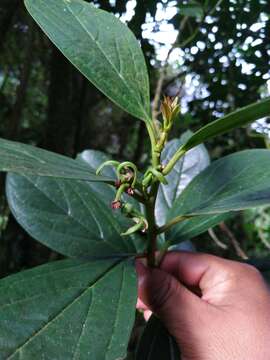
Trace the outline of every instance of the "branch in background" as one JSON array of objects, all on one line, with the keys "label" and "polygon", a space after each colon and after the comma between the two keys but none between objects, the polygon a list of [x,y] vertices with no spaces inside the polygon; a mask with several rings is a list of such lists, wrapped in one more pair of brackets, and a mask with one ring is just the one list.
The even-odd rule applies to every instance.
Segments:
[{"label": "branch in background", "polygon": [[189,16],[185,16],[182,21],[180,25],[178,35],[174,43],[170,49],[164,62],[164,66],[162,67],[158,81],[152,106],[152,115],[154,120],[156,120],[159,114],[159,102],[164,85],[163,86],[164,82],[168,65],[168,61],[172,52],[176,48],[182,48],[186,46],[194,40],[199,32],[200,28],[204,21],[206,17],[212,15],[216,9],[216,8],[220,6],[223,0],[218,0],[214,7],[209,10],[209,12],[205,13],[198,25],[196,29],[192,32],[191,36],[181,42],[180,43],[182,33],[187,25],[189,25]]},{"label": "branch in background", "polygon": [[211,227],[208,231],[209,234],[211,238],[217,246],[223,249],[223,250],[227,250],[228,248],[228,246],[219,239],[216,234],[212,228]]},{"label": "branch in background", "polygon": [[162,91],[168,65],[168,61],[172,52],[175,48],[179,41],[181,34],[185,27],[188,20],[188,16],[185,16],[182,22],[181,22],[178,35],[174,43],[168,52],[168,53],[164,62],[164,66],[162,68],[160,72],[160,75],[158,80],[154,98],[152,108],[152,115],[154,120],[156,120],[158,115],[159,115],[159,101],[161,97],[161,93]]},{"label": "branch in background", "polygon": [[164,80],[163,85],[163,87],[162,92],[163,92],[178,79],[181,77],[182,78],[186,78],[184,77],[188,74],[187,73],[185,70],[184,72],[180,72],[166,81],[166,83]]},{"label": "branch in background", "polygon": [[152,116],[154,120],[157,120],[158,116],[160,112],[159,107],[159,102],[160,100],[163,87],[163,85],[165,77],[165,73],[166,71],[164,67],[161,71],[157,84],[157,85],[153,102],[152,107]]},{"label": "branch in background", "polygon": [[78,78],[79,83],[80,81],[79,88],[79,98],[77,102],[77,114],[76,118],[77,120],[75,133],[74,140],[74,151],[73,156],[76,156],[80,151],[80,147],[81,137],[83,129],[83,120],[84,116],[85,106],[87,95],[87,90],[88,80],[80,75],[76,73],[74,76],[74,78],[76,74]]},{"label": "branch in background", "polygon": [[248,256],[241,247],[238,241],[235,237],[234,235],[224,222],[220,224],[219,225],[220,229],[225,233],[231,242],[238,256],[242,258],[244,260],[248,260],[249,258]]},{"label": "branch in background", "polygon": [[262,230],[259,230],[258,233],[260,239],[265,247],[270,250],[270,244],[266,237],[265,236]]}]

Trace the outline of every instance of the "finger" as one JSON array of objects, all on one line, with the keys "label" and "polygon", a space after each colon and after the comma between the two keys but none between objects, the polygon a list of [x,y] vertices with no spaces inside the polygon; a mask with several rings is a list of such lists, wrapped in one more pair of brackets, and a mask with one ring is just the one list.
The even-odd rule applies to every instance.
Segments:
[{"label": "finger", "polygon": [[173,320],[176,312],[187,312],[187,308],[190,309],[191,307],[199,305],[201,301],[199,298],[182,285],[181,285],[179,281],[169,274],[159,269],[150,269],[146,267],[139,261],[137,261],[136,266],[139,282],[139,286],[138,293],[139,297],[146,306],[161,317],[168,318]]},{"label": "finger", "polygon": [[233,272],[231,271],[235,269],[241,265],[236,262],[231,261],[224,259],[211,255],[201,253],[181,252],[169,252],[165,257],[162,263],[160,268],[164,271],[170,273],[186,285],[190,287],[198,287],[202,290],[207,285],[205,282],[206,278],[211,279],[213,274],[217,274],[224,273],[227,271]]}]

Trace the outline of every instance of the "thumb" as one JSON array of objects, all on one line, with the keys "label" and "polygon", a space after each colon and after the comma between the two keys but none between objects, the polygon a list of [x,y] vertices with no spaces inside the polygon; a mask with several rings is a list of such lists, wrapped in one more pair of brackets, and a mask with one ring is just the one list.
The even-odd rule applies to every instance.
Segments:
[{"label": "thumb", "polygon": [[174,276],[159,269],[151,269],[147,267],[138,260],[136,263],[136,268],[138,276],[138,295],[140,300],[162,320],[172,335],[178,335],[175,330],[179,331],[179,324],[185,326],[186,322],[190,316],[190,310],[193,314],[199,312],[200,312],[202,304],[200,298],[195,295],[179,282]]}]

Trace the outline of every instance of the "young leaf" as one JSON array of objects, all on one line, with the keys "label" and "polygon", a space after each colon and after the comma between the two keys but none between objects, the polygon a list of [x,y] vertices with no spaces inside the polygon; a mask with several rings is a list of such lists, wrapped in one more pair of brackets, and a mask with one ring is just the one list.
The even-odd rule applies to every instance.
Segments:
[{"label": "young leaf", "polygon": [[109,98],[132,115],[144,121],[149,121],[150,115],[149,82],[147,70],[143,54],[139,45],[132,32],[114,16],[82,0],[25,0],[26,7],[31,15],[50,39],[73,64],[101,91]]},{"label": "young leaf", "polygon": [[36,175],[49,177],[84,180],[96,182],[114,182],[116,178],[103,176],[97,176],[85,163],[76,161],[73,159],[57,154],[32,146],[10,141],[4,139],[0,139],[0,171],[4,171],[28,175]]},{"label": "young leaf", "polygon": [[[185,154],[176,164],[171,172],[166,177],[168,183],[167,185],[161,184],[159,190],[157,198],[155,215],[156,215],[157,224],[161,226],[164,225],[168,211],[190,181],[210,164],[210,161],[208,153],[204,145],[200,145]],[[165,164],[169,161],[177,150],[186,140],[192,136],[192,132],[188,131],[182,135],[180,139],[175,139],[168,142],[165,147],[162,153],[161,158],[162,163]]]},{"label": "young leaf", "polygon": [[180,215],[196,215],[217,214],[232,211],[236,211],[268,204],[270,203],[270,185],[269,181],[270,175],[270,150],[246,150],[225,157],[213,163],[196,177],[187,187],[176,201],[168,215],[169,219],[173,218]]},{"label": "young leaf", "polygon": [[128,225],[122,222],[123,217],[115,217],[109,203],[105,204],[99,194],[90,187],[88,183],[80,181],[46,178],[47,177],[20,176],[13,174],[8,174],[6,188],[7,198],[12,212],[16,219],[21,225],[32,237],[56,251],[65,255],[73,257],[89,258],[91,257],[122,256],[136,253],[136,248],[131,237],[124,238],[119,236]]},{"label": "young leaf", "polygon": [[134,322],[135,308],[137,298],[136,289],[136,278],[134,267],[130,261],[118,262],[111,260],[91,262],[83,262],[71,260],[64,260],[49,264],[8,277],[0,281],[0,316],[1,320],[0,335],[0,359],[21,360],[52,359],[62,360],[85,359],[96,359],[117,360],[125,356],[130,333]]},{"label": "young leaf", "polygon": [[175,341],[169,333],[162,323],[156,316],[152,315],[147,323],[139,343],[136,354],[136,360],[180,360],[180,354],[179,349]]},{"label": "young leaf", "polygon": [[270,97],[253,104],[247,106],[229,114],[205,126],[200,129],[183,145],[182,150],[186,151],[204,142],[209,139],[222,134],[231,130],[235,128],[240,127],[264,117],[270,114]]}]

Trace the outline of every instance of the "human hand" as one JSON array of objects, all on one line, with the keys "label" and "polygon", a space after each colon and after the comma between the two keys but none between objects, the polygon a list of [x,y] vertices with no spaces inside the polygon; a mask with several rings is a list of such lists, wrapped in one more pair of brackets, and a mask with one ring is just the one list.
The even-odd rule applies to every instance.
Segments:
[{"label": "human hand", "polygon": [[175,338],[181,350],[182,360],[270,360],[270,292],[260,273],[252,266],[228,260],[205,254],[181,252],[167,254],[161,265],[160,269],[150,269],[144,266],[140,260],[135,263],[139,279],[139,295],[138,306],[149,312],[153,311],[163,322],[169,331]]}]

